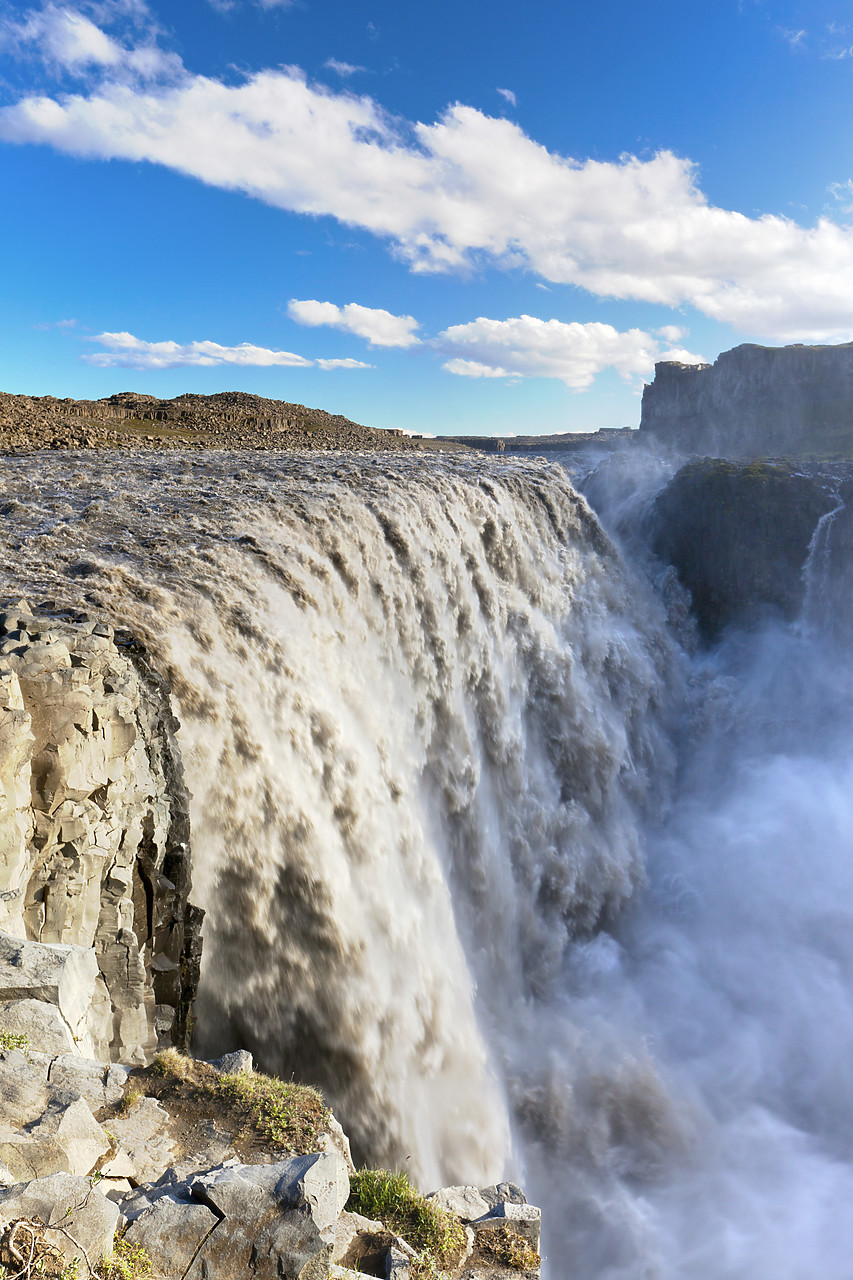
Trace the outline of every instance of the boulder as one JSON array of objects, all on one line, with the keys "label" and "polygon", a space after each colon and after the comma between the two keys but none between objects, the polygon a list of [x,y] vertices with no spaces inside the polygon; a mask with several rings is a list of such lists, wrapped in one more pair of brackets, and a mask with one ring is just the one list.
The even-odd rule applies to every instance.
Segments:
[{"label": "boulder", "polygon": [[[94,1047],[92,1032],[96,1030],[99,970],[95,952],[91,948],[30,942],[0,932],[0,1028],[8,1029],[15,1013],[10,1007],[14,1001],[26,1001],[31,1013],[33,1001],[57,1008],[65,1025],[68,1048],[56,1048],[57,1052],[91,1052]],[[53,1051],[57,1036],[50,1031],[51,1044],[37,1043],[35,1037],[30,1036],[33,1048]],[[56,1019],[45,1014],[42,1022],[56,1026]]]},{"label": "boulder", "polygon": [[504,1181],[500,1183],[491,1185],[480,1189],[480,1195],[488,1203],[490,1210],[501,1203],[528,1204],[527,1199],[522,1189],[516,1184]]},{"label": "boulder", "polygon": [[[0,1222],[9,1223],[22,1218],[38,1219],[48,1227],[45,1238],[59,1249],[70,1263],[84,1251],[94,1268],[111,1252],[119,1216],[118,1207],[106,1199],[86,1178],[58,1173],[51,1176],[19,1184],[0,1192]],[[84,1261],[80,1271],[81,1280],[86,1280],[87,1273]]]},{"label": "boulder", "polygon": [[214,1067],[219,1073],[224,1075],[249,1073],[253,1072],[253,1056],[248,1050],[238,1050],[211,1061],[210,1065]]},{"label": "boulder", "polygon": [[475,1186],[452,1186],[437,1190],[426,1198],[459,1218],[467,1223],[489,1215],[491,1205]]},{"label": "boulder", "polygon": [[335,1229],[349,1194],[349,1181],[344,1161],[337,1155],[322,1153],[292,1158],[272,1165],[242,1165],[234,1162],[194,1175],[180,1183],[164,1176],[159,1186],[142,1189],[123,1204],[128,1239],[145,1246],[152,1258],[155,1276],[175,1276],[174,1238],[185,1223],[187,1266],[185,1280],[243,1280],[247,1277],[270,1280],[325,1280],[336,1243]]},{"label": "boulder", "polygon": [[19,1133],[0,1140],[0,1158],[19,1181],[60,1173],[86,1175],[92,1171],[100,1158],[110,1150],[110,1143],[103,1129],[94,1119],[83,1098],[56,1092],[52,1098],[42,1116]]},{"label": "boulder", "polygon": [[75,1053],[77,1049],[71,1030],[57,1007],[37,1000],[15,1000],[0,1003],[0,1030],[10,1035],[24,1037],[27,1043],[50,1055]]},{"label": "boulder", "polygon": [[220,1218],[206,1205],[192,1200],[178,1199],[165,1195],[132,1220],[125,1234],[128,1243],[141,1246],[146,1250],[151,1261],[151,1280],[171,1280],[185,1275],[202,1246],[220,1222]]}]

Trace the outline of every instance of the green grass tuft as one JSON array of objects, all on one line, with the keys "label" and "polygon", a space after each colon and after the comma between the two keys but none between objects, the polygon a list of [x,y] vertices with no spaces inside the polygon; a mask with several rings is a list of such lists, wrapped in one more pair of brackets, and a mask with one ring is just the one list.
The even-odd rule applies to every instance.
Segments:
[{"label": "green grass tuft", "polygon": [[413,1186],[403,1171],[363,1169],[350,1176],[351,1190],[346,1209],[383,1223],[385,1227],[404,1239],[419,1254],[411,1273],[419,1280],[428,1280],[452,1269],[463,1252],[466,1242],[464,1227],[457,1217],[426,1198]]}]

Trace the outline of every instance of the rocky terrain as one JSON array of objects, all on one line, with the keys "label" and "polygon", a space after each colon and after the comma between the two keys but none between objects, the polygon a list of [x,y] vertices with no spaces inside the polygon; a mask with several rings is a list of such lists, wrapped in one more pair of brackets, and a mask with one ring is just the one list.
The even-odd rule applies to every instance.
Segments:
[{"label": "rocky terrain", "polygon": [[654,381],[644,389],[639,441],[654,447],[667,446],[685,454],[695,453],[727,458],[796,456],[853,457],[853,343],[836,346],[789,346],[775,349],[745,343],[720,355],[713,365],[687,365],[675,362],[656,363]]},{"label": "rocky terrain", "polygon": [[[34,449],[145,447],[279,449],[412,449],[436,447],[436,442],[405,435],[402,431],[369,428],[323,410],[238,392],[209,395],[186,394],[170,400],[132,393],[121,393],[96,401],[32,397],[0,393],[0,450],[27,451]],[[461,448],[451,442],[438,447]]]},{"label": "rocky terrain", "polygon": [[18,599],[0,610],[0,1277],[22,1280],[41,1275],[61,1280],[243,1280],[247,1277],[317,1280],[373,1275],[402,1280],[538,1278],[540,1214],[515,1185],[446,1188],[425,1198],[399,1173],[354,1169],[347,1137],[314,1088],[257,1074],[249,1054],[239,1049],[212,1064],[185,1056],[201,952],[201,914],[190,904],[189,813],[167,692],[139,644],[96,618]]}]

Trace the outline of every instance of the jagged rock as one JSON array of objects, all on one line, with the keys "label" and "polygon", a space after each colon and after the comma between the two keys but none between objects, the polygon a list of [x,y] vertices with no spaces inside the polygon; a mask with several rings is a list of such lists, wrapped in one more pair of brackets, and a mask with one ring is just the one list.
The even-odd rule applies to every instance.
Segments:
[{"label": "jagged rock", "polygon": [[87,1013],[89,1041],[81,1040],[86,1054],[143,1065],[162,1042],[186,1045],[188,1011],[198,982],[200,912],[189,906],[188,798],[182,781],[168,693],[139,646],[98,619],[43,609],[34,612],[26,601],[14,601],[0,613],[0,928],[13,937],[43,944],[72,944],[92,954],[98,974]]},{"label": "jagged rock", "polygon": [[[119,1213],[118,1207],[106,1199],[86,1178],[58,1173],[47,1177],[30,1181],[0,1192],[0,1221],[10,1222],[23,1218],[38,1218],[48,1226],[47,1239],[60,1250],[70,1263],[84,1249],[93,1265],[97,1265],[112,1250]],[[85,1265],[81,1270],[81,1280],[86,1280]]]},{"label": "jagged rock", "polygon": [[127,1068],[119,1064],[108,1065],[101,1061],[62,1055],[50,1059],[47,1078],[51,1085],[80,1095],[87,1103],[93,1113],[121,1101],[129,1073]]},{"label": "jagged rock", "polygon": [[96,1121],[84,1100],[67,1094],[54,1093],[41,1117],[19,1134],[0,1140],[0,1158],[19,1181],[60,1173],[84,1175],[92,1171],[98,1160],[110,1150],[110,1143],[104,1131]]},{"label": "jagged rock", "polygon": [[56,1006],[36,1000],[17,1000],[0,1003],[0,1030],[11,1035],[25,1037],[28,1043],[49,1054],[73,1054],[77,1047],[67,1023]]},{"label": "jagged rock", "polygon": [[522,1189],[516,1184],[509,1182],[503,1182],[480,1189],[480,1194],[487,1203],[491,1209],[501,1203],[528,1204],[527,1199]]},{"label": "jagged rock", "polygon": [[342,1158],[332,1153],[316,1153],[299,1156],[271,1165],[228,1166],[189,1178],[186,1183],[194,1195],[203,1194],[205,1202],[213,1204],[224,1213],[234,1187],[240,1188],[238,1194],[242,1195],[242,1183],[246,1182],[258,1188],[261,1196],[270,1197],[283,1206],[307,1211],[319,1232],[330,1232],[345,1207],[350,1188],[348,1172]]},{"label": "jagged rock", "polygon": [[[44,1051],[79,1053],[105,1052],[107,1047],[103,1037],[103,1025],[98,1003],[100,974],[94,951],[83,947],[30,942],[0,932],[0,1029],[19,1031],[21,1019],[9,1005],[14,1001],[26,1001],[26,1018],[34,1020],[34,1031],[28,1034],[32,1047]],[[65,1036],[55,1017],[45,1009],[40,1015],[33,1008],[33,1001],[58,1010],[65,1028]],[[36,1037],[36,1025],[40,1036],[49,1035],[50,1043]]]},{"label": "jagged rock", "polygon": [[42,1115],[47,1107],[49,1096],[46,1075],[33,1066],[24,1052],[13,1050],[0,1053],[0,1130],[11,1133],[22,1128]]},{"label": "jagged rock", "polygon": [[476,1221],[475,1226],[477,1232],[506,1228],[525,1239],[537,1253],[539,1249],[541,1225],[541,1210],[533,1205],[503,1202],[495,1205],[488,1216]]},{"label": "jagged rock", "polygon": [[225,1075],[234,1074],[251,1073],[254,1067],[252,1054],[246,1050],[238,1050],[231,1053],[226,1054],[219,1058],[211,1061],[210,1065],[214,1067],[219,1073]]},{"label": "jagged rock", "polygon": [[222,1219],[209,1208],[200,1202],[163,1196],[137,1216],[128,1228],[125,1237],[128,1243],[141,1246],[146,1250],[151,1261],[151,1280],[170,1280],[184,1276],[204,1243]]},{"label": "jagged rock", "polygon": [[159,1178],[174,1161],[177,1148],[170,1132],[169,1114],[155,1098],[139,1098],[126,1114],[109,1120],[109,1129],[117,1145],[126,1153],[136,1169],[137,1180],[141,1182],[152,1182]]},{"label": "jagged rock", "polygon": [[473,1186],[454,1186],[442,1188],[426,1197],[429,1201],[433,1201],[442,1208],[456,1215],[464,1222],[470,1222],[489,1214],[491,1206],[478,1189]]},{"label": "jagged rock", "polygon": [[410,1257],[398,1248],[392,1245],[386,1256],[385,1275],[387,1280],[408,1280],[410,1272]]},{"label": "jagged rock", "polygon": [[[182,1182],[164,1183],[136,1194],[122,1207],[129,1222],[127,1238],[146,1247],[153,1260],[155,1276],[174,1276],[173,1239],[182,1221],[192,1226],[193,1251],[187,1253],[192,1262],[185,1279],[241,1280],[250,1276],[263,1280],[318,1280],[326,1276],[335,1245],[335,1229],[349,1193],[349,1180],[343,1160],[338,1156],[324,1153],[298,1157],[271,1165],[243,1165],[232,1163],[195,1175]],[[194,1213],[203,1206],[208,1217]]]},{"label": "jagged rock", "polygon": [[350,1174],[355,1174],[355,1168],[352,1157],[349,1138],[336,1118],[330,1111],[327,1122],[327,1131],[319,1136],[318,1145],[324,1151],[337,1154],[343,1159]]},{"label": "jagged rock", "polygon": [[[354,1261],[363,1257],[362,1253],[358,1248],[358,1238],[366,1235],[373,1236],[384,1232],[383,1223],[368,1219],[359,1214],[343,1211],[332,1229],[332,1261],[341,1263],[348,1266],[354,1265]],[[352,1261],[345,1262],[352,1255]]]}]

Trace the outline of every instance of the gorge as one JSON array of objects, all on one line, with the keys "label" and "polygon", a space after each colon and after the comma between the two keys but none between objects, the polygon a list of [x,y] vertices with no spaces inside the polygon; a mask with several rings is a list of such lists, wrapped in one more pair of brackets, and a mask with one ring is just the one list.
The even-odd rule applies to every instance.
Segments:
[{"label": "gorge", "polygon": [[[265,1070],[319,1084],[351,1137],[356,1162],[403,1164],[423,1188],[517,1176],[543,1211],[545,1275],[602,1279],[844,1276],[850,1245],[846,1211],[853,1181],[847,1108],[853,1029],[849,917],[850,667],[842,630],[817,602],[845,596],[843,477],[820,474],[800,502],[808,535],[786,595],[749,617],[735,603],[701,636],[659,530],[701,515],[674,463],[630,453],[575,476],[623,547],[621,554],[561,466],[526,460],[339,454],[320,465],[312,454],[137,455],[132,471],[117,472],[108,454],[21,455],[3,458],[2,590],[53,616],[47,641],[75,654],[105,617],[171,689],[192,828],[192,903],[207,912],[193,1051],[204,1056],[244,1046]],[[756,528],[773,528],[798,481],[781,479]],[[149,1001],[153,1037],[171,1035],[159,978]],[[731,521],[756,511],[755,491],[734,476]]]}]

